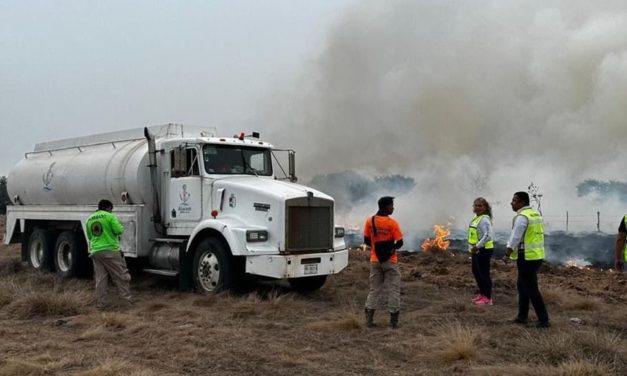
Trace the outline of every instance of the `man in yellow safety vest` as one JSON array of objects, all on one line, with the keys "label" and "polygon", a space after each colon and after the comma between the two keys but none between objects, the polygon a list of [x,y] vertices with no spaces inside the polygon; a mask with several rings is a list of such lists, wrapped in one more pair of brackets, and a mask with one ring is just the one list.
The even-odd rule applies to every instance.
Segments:
[{"label": "man in yellow safety vest", "polygon": [[518,277],[517,286],[519,297],[518,315],[512,322],[520,324],[526,324],[528,319],[529,301],[533,304],[538,320],[535,327],[546,328],[550,326],[548,313],[541,294],[538,288],[537,272],[545,257],[544,242],[544,228],[542,216],[539,212],[531,208],[528,193],[524,192],[516,192],[513,196],[511,206],[516,213],[513,219],[513,229],[507,245],[506,255],[517,262]]}]

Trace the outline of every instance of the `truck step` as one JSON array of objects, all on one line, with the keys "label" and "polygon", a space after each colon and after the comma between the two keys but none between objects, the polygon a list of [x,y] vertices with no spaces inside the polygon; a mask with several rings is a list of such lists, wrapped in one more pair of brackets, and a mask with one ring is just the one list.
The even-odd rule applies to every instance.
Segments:
[{"label": "truck step", "polygon": [[183,243],[187,241],[186,239],[170,238],[155,238],[151,239],[148,239],[151,241],[165,243]]},{"label": "truck step", "polygon": [[171,270],[153,269],[145,268],[141,271],[148,273],[165,276],[174,277],[178,276],[179,273],[177,271]]}]

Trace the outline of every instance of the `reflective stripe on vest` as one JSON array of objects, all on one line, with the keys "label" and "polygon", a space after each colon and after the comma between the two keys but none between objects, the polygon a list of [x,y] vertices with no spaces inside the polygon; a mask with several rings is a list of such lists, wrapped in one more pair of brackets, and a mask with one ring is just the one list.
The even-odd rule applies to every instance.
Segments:
[{"label": "reflective stripe on vest", "polygon": [[[478,233],[477,228],[483,217],[488,217],[488,221],[490,216],[484,215],[479,216],[475,216],[471,221],[469,225],[468,232],[468,244],[472,246],[476,245],[479,241]],[[494,244],[492,240],[488,240],[484,245],[484,249],[494,249]]]},{"label": "reflective stripe on vest", "polygon": [[[521,215],[527,218],[528,222],[527,228],[526,228],[523,239],[518,249],[524,249],[525,260],[529,261],[536,260],[540,260],[545,258],[544,241],[544,229],[542,215],[538,212],[530,208],[522,211],[515,216],[513,220],[513,224],[515,221],[517,216]],[[516,260],[518,257],[518,251],[515,249],[511,256],[511,259]]]},{"label": "reflective stripe on vest", "polygon": [[[624,252],[624,260],[627,261],[627,242],[625,243]],[[627,225],[627,215],[625,215],[624,220],[626,227]]]}]

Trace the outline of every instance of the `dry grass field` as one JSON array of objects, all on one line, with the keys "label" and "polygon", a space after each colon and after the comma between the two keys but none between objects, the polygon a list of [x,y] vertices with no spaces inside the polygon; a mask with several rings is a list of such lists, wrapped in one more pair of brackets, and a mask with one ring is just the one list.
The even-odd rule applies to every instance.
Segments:
[{"label": "dry grass field", "polygon": [[[178,292],[174,282],[145,275],[134,275],[131,287],[138,302],[130,309],[101,311],[94,308],[92,281],[86,280],[60,280],[52,274],[36,273],[19,260],[19,246],[0,245],[0,375],[197,375],[210,374],[233,375],[627,375],[627,278],[607,271],[546,267],[539,278],[547,303],[553,326],[545,331],[507,323],[516,313],[515,271],[513,265],[494,264],[495,305],[477,307],[469,302],[475,290],[468,258],[458,254],[418,254],[402,256],[402,298],[401,327],[397,330],[387,329],[387,313],[377,311],[378,328],[366,329],[363,322],[363,303],[367,294],[368,262],[362,251],[352,250],[349,269],[332,277],[320,291],[304,296],[293,293],[283,283],[260,283],[245,291],[209,296]],[[1,217],[0,232],[4,231]]]}]

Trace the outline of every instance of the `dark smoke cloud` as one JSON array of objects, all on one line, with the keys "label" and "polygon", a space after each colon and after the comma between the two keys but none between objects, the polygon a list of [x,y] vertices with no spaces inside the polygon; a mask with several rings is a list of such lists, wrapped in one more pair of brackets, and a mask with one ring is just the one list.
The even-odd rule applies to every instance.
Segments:
[{"label": "dark smoke cloud", "polygon": [[[299,174],[312,176],[350,170],[370,176],[399,174],[412,177],[417,182],[412,192],[397,200],[397,216],[406,228],[425,230],[432,224],[452,221],[454,227],[464,228],[471,214],[472,199],[482,195],[494,204],[495,226],[505,229],[511,225],[510,199],[513,192],[525,189],[532,181],[540,186],[543,194],[542,209],[549,215],[562,215],[565,211],[618,214],[624,210],[614,202],[601,202],[578,196],[575,187],[585,177],[603,180],[616,179],[616,174],[624,172],[627,108],[627,4],[623,1],[445,1],[406,1],[389,2],[365,1],[347,10],[328,34],[326,45],[318,58],[305,68],[301,80],[270,103],[264,117],[276,126],[273,137],[280,144],[294,145],[299,152]],[[354,210],[354,223],[359,224],[371,209]]]}]

